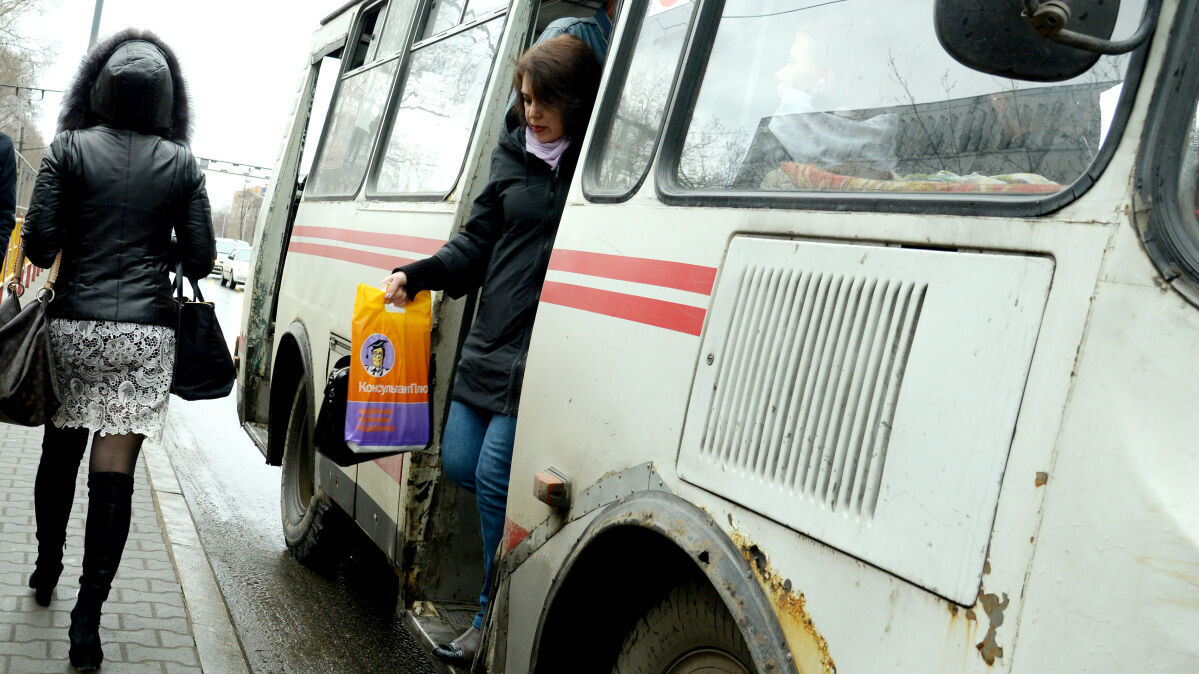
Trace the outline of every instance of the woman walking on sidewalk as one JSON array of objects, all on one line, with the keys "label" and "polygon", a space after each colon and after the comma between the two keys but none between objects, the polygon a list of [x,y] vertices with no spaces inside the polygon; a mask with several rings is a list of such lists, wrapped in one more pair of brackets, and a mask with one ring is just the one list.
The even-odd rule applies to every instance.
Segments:
[{"label": "woman walking on sidewalk", "polygon": [[[62,266],[48,313],[62,406],[46,426],[34,492],[39,557],[29,582],[40,605],[48,606],[62,569],[63,548],[79,464],[92,434],[82,575],[69,631],[71,664],[82,671],[98,669],[103,658],[98,632],[102,604],[107,598],[129,533],[134,468],[144,437],[161,435],[174,366],[176,311],[169,274],[177,255],[188,278],[206,277],[215,256],[215,242],[203,174],[188,148],[189,112],[185,86],[174,53],[153,34],[129,29],[95,46],[84,60],[64,100],[57,133],[41,165],[23,230],[27,255],[38,266],[49,267],[61,250]],[[171,251],[173,232],[179,244]]]}]

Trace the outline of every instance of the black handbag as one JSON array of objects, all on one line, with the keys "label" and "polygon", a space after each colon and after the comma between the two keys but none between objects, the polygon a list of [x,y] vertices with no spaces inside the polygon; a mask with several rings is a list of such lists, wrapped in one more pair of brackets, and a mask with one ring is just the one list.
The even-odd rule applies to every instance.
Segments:
[{"label": "black handbag", "polygon": [[335,364],[328,378],[324,393],[324,398],[314,432],[315,450],[342,468],[368,461],[398,455],[398,451],[359,453],[350,449],[345,440],[345,422],[347,407],[350,356],[342,356]]},{"label": "black handbag", "polygon": [[229,394],[235,382],[236,374],[231,354],[224,341],[224,337],[218,322],[213,303],[205,301],[195,281],[188,279],[194,295],[193,299],[186,298],[183,289],[183,275],[181,266],[176,269],[175,284],[175,297],[178,304],[178,322],[175,336],[176,342],[176,359],[170,392],[185,400],[206,400],[223,398]]},{"label": "black handbag", "polygon": [[[0,422],[29,426],[44,425],[61,405],[52,347],[50,339],[47,307],[54,297],[54,286],[61,263],[61,251],[52,266],[46,285],[35,300],[22,309],[19,299],[25,287],[15,278],[7,286],[7,295],[0,304]],[[24,264],[24,247],[22,243],[16,255],[18,275]]]}]

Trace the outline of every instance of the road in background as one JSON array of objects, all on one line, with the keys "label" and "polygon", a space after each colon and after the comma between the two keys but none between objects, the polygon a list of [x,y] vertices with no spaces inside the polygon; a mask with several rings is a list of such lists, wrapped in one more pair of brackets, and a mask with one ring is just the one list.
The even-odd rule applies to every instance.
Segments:
[{"label": "road in background", "polygon": [[[286,551],[280,524],[280,469],[266,465],[261,454],[241,429],[237,418],[235,393],[222,400],[189,402],[171,398],[168,428],[164,440],[250,665],[255,672],[362,672],[369,671],[434,672],[434,668],[395,614],[396,578],[387,559],[355,527],[340,567],[325,577],[297,563]],[[243,291],[226,289],[212,276],[200,285],[205,299],[215,303],[218,319],[230,344],[240,328]]]}]

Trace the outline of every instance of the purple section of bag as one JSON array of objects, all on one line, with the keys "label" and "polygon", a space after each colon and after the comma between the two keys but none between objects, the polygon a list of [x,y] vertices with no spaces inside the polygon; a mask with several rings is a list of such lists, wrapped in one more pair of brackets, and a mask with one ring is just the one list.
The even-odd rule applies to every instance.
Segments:
[{"label": "purple section of bag", "polygon": [[415,450],[426,448],[430,439],[430,415],[428,403],[370,403],[349,401],[347,405],[345,428],[345,440],[354,451]]}]

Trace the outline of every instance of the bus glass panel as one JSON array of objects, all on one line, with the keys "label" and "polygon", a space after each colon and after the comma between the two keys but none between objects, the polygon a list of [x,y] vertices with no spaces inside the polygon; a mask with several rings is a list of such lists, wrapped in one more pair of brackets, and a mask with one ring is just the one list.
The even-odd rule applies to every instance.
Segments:
[{"label": "bus glass panel", "polygon": [[376,191],[386,194],[442,194],[451,191],[457,179],[472,132],[504,25],[502,17],[497,18],[446,39],[415,50],[411,56],[408,74],[379,172]]},{"label": "bus glass panel", "polygon": [[431,7],[420,39],[423,40],[448,30],[459,24],[463,9],[464,0],[434,0]]},{"label": "bus glass panel", "polygon": [[653,0],[647,3],[622,89],[610,95],[619,96],[610,127],[603,136],[594,185],[589,185],[589,191],[619,194],[627,194],[640,182],[645,173],[657,142],[674,74],[677,68],[696,3],[686,0],[675,2]]},{"label": "bus glass panel", "polygon": [[377,52],[380,57],[392,56],[405,48],[409,30],[415,11],[416,0],[392,0]]},{"label": "bus glass panel", "polygon": [[485,15],[506,6],[507,0],[470,0],[464,15],[463,22],[468,23]]},{"label": "bus glass panel", "polygon": [[[807,0],[727,0],[674,174],[680,188],[701,191],[862,192],[1019,195],[1056,194],[1084,174],[1093,162],[1112,124],[1129,56],[1104,57],[1087,74],[1059,83],[1024,82],[983,74],[960,65],[941,49],[934,32],[933,1],[847,0],[818,3]],[[1131,33],[1142,16],[1144,1],[1124,2],[1116,32],[1117,37]]]},{"label": "bus glass panel", "polygon": [[394,76],[397,60],[393,59],[343,79],[332,113],[332,121],[326,133],[307,193],[313,196],[351,196],[356,193],[366,170]]}]

